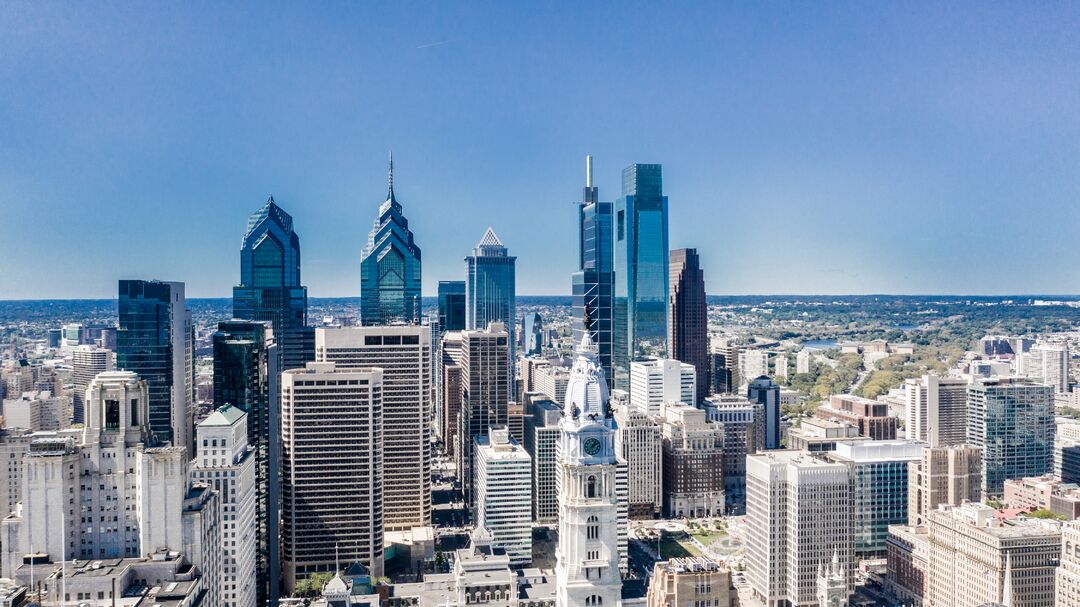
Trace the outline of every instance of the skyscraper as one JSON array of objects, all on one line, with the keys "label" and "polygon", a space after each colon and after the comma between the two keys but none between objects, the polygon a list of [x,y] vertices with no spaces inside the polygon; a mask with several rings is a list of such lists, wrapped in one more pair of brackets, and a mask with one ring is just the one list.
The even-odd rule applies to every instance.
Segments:
[{"label": "skyscraper", "polygon": [[197,425],[196,438],[200,445],[198,457],[194,461],[192,477],[213,486],[218,493],[224,515],[221,520],[224,558],[221,595],[224,607],[254,607],[262,603],[257,603],[257,548],[256,479],[254,454],[248,440],[246,413],[237,407],[223,406]]},{"label": "skyscraper", "polygon": [[475,438],[485,434],[491,426],[506,425],[508,421],[508,404],[510,400],[510,382],[506,381],[509,370],[508,362],[509,339],[504,323],[493,322],[484,331],[470,330],[461,332],[460,367],[461,410],[458,416],[459,426],[456,437],[455,456],[467,505],[471,508],[474,504],[473,466],[474,462],[473,447]]},{"label": "skyscraper", "polygon": [[1040,476],[1053,471],[1053,450],[1055,439],[1054,398],[1053,387],[1017,378],[977,379],[968,389],[967,443],[982,448],[983,479],[982,492],[983,498],[1002,495],[1006,479]]},{"label": "skyscraper", "polygon": [[73,412],[72,423],[77,424],[84,423],[85,393],[93,379],[100,373],[113,370],[115,366],[115,353],[109,350],[95,346],[87,345],[81,345],[72,350],[72,374],[74,386],[72,397],[72,406]]},{"label": "skyscraper", "polygon": [[338,371],[359,371],[374,368],[381,369],[383,390],[381,411],[383,435],[382,447],[384,508],[383,513],[385,528],[389,530],[403,530],[431,525],[431,362],[430,328],[422,325],[394,325],[392,326],[323,328],[316,329],[316,358],[318,362],[334,362]]},{"label": "skyscraper", "polygon": [[906,380],[907,410],[906,431],[909,439],[924,441],[933,447],[959,445],[966,441],[967,411],[967,381],[962,379],[940,377],[934,374],[927,374],[920,377]]},{"label": "skyscraper", "polygon": [[835,556],[849,581],[845,593],[851,590],[854,570],[852,555],[852,507],[849,469],[843,464],[829,462],[801,451],[778,451],[765,454],[751,455],[746,458],[746,542],[756,548],[747,559],[747,578],[757,599],[766,605],[775,607],[781,605],[803,606],[818,605],[815,571]]},{"label": "skyscraper", "polygon": [[539,313],[534,312],[525,315],[523,318],[523,347],[525,356],[541,355],[543,346],[543,322]]},{"label": "skyscraper", "polygon": [[440,327],[443,332],[460,331],[466,329],[466,281],[438,281],[438,312]]},{"label": "skyscraper", "polygon": [[671,358],[694,366],[696,370],[697,398],[704,399],[710,392],[709,339],[706,294],[703,272],[696,249],[678,249],[670,252],[670,300],[668,314],[668,339]]},{"label": "skyscraper", "polygon": [[361,321],[363,325],[382,325],[394,322],[419,323],[421,311],[421,250],[415,243],[400,203],[395,198],[393,186],[393,164],[391,155],[388,173],[388,191],[386,200],[382,203],[362,254],[361,265]]},{"label": "skyscraper", "polygon": [[213,355],[214,407],[219,408],[230,405],[246,413],[247,439],[253,450],[254,471],[256,536],[256,592],[258,604],[273,603],[279,598],[278,581],[280,577],[279,548],[280,478],[277,472],[280,468],[281,432],[278,348],[269,322],[233,320],[220,322],[212,337]]},{"label": "skyscraper", "polygon": [[279,351],[280,369],[302,368],[306,362],[314,359],[314,330],[307,326],[307,288],[301,285],[301,270],[299,238],[293,227],[292,217],[278,206],[271,196],[264,206],[249,218],[241,249],[241,283],[233,288],[233,318],[248,320],[270,321]]},{"label": "skyscraper", "polygon": [[516,280],[515,267],[516,257],[508,255],[508,250],[489,226],[471,256],[466,257],[466,328],[470,330],[484,330],[493,322],[502,322],[509,338],[509,372],[507,378],[510,394],[516,392],[513,388],[517,318],[516,313]]},{"label": "skyscraper", "polygon": [[368,568],[373,579],[383,575],[383,530],[382,459],[383,427],[382,422],[383,372],[378,368],[353,371],[337,370],[334,363],[312,362],[304,368],[282,372],[282,472],[283,482],[282,531],[284,583],[287,592],[292,592],[297,582],[315,573],[336,571],[339,562],[360,562]]},{"label": "skyscraper", "polygon": [[171,441],[174,446],[184,447],[193,455],[194,410],[193,397],[193,330],[190,310],[186,309],[184,283],[137,280],[119,280],[117,349],[116,358],[118,369],[134,372],[148,384],[149,428],[157,440]]},{"label": "skyscraper", "polygon": [[488,433],[475,438],[475,459],[477,526],[487,528],[492,536],[492,545],[505,550],[514,566],[527,566],[532,560],[532,492],[531,481],[532,465],[530,456],[520,444],[510,436],[508,429],[504,426],[495,426],[488,429]]},{"label": "skyscraper", "polygon": [[580,342],[583,333],[587,328],[598,351],[598,358],[609,385],[613,385],[613,295],[614,291],[613,222],[613,202],[599,202],[597,187],[593,186],[592,171],[592,156],[586,156],[586,180],[582,200],[578,206],[579,270],[572,275],[573,330],[575,342]]},{"label": "skyscraper", "polygon": [[749,383],[747,390],[747,399],[764,407],[765,422],[765,440],[764,449],[780,449],[781,434],[780,386],[766,376],[760,376]]},{"label": "skyscraper", "polygon": [[661,164],[635,164],[624,169],[622,176],[622,196],[615,202],[614,251],[614,346],[613,363],[615,367],[616,387],[624,388],[630,360],[646,355],[665,356],[667,351],[669,254],[668,243],[668,199],[662,192]]}]

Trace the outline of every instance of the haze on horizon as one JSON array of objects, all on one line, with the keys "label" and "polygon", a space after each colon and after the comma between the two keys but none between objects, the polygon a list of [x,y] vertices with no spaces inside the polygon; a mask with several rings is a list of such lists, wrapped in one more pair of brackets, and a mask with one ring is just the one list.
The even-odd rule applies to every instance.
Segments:
[{"label": "haze on horizon", "polygon": [[508,3],[295,4],[267,2],[224,6],[205,3],[164,5],[0,3],[0,288],[0,299],[114,298],[119,277],[185,281],[189,297],[227,297],[239,276],[239,244],[249,215],[271,194],[293,217],[302,243],[303,279],[312,297],[358,296],[359,256],[386,190],[386,156],[394,150],[396,195],[423,251],[424,293],[434,295],[436,281],[463,278],[463,260],[490,224],[517,258],[519,294],[567,294],[576,259],[575,207],[584,179],[584,155],[593,154],[601,200],[617,198],[622,168],[632,162],[661,162],[670,203],[670,246],[699,249],[710,294],[781,293],[1080,294],[1080,79],[1080,5],[905,4],[749,5],[618,3],[521,5]]}]

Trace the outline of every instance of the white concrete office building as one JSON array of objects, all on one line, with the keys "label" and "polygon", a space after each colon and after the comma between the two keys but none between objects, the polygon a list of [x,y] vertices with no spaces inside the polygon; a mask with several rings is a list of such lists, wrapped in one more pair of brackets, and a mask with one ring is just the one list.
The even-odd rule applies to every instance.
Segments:
[{"label": "white concrete office building", "polygon": [[115,354],[110,350],[90,345],[80,345],[72,351],[72,379],[74,385],[72,395],[73,423],[83,423],[85,419],[85,403],[86,391],[93,379],[100,373],[115,370]]},{"label": "white concrete office building", "polygon": [[192,475],[194,479],[208,484],[218,492],[221,504],[221,517],[223,554],[221,599],[226,607],[256,607],[256,561],[257,557],[255,463],[254,452],[248,441],[246,412],[235,407],[226,406],[217,410],[199,424],[196,429],[196,446],[198,454],[194,461]]},{"label": "white concrete office building", "polygon": [[697,403],[696,386],[696,371],[694,366],[674,359],[649,359],[649,360],[630,362],[630,405],[652,417],[662,416],[661,406],[667,402],[682,402],[692,406]]},{"label": "white concrete office building", "polygon": [[532,496],[531,485],[532,464],[528,453],[511,437],[506,426],[494,426],[489,429],[487,436],[478,436],[475,440],[476,517],[478,527],[484,527],[490,531],[492,538],[492,546],[505,549],[512,566],[525,566],[532,562]]},{"label": "white concrete office building", "polygon": [[799,451],[774,451],[747,457],[747,544],[757,547],[747,554],[747,576],[755,596],[768,607],[818,605],[816,577],[820,567],[836,555],[848,581],[848,593],[854,576],[852,552],[850,483],[848,467],[840,463],[832,463]]},{"label": "white concrete office building", "polygon": [[966,441],[967,403],[967,380],[952,378],[943,378],[933,374],[928,374],[921,377],[907,380],[904,387],[907,398],[905,428],[908,439],[922,441],[933,447],[944,447],[962,444]]}]

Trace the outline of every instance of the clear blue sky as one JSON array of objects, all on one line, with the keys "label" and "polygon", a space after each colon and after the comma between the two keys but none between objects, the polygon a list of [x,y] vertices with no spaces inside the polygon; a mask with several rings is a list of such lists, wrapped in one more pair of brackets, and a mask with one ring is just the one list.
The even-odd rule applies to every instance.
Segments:
[{"label": "clear blue sky", "polygon": [[394,150],[396,190],[423,252],[425,293],[440,279],[461,279],[464,257],[490,224],[518,258],[518,293],[567,294],[576,259],[574,202],[580,195],[586,153],[594,154],[602,200],[617,197],[621,169],[630,162],[661,162],[670,203],[671,246],[699,248],[710,293],[1078,293],[1080,283],[1080,4],[758,3],[499,3],[93,3],[9,2],[0,4],[0,298],[114,297],[121,276],[186,281],[190,296],[227,296],[239,275],[239,246],[246,219],[270,194],[293,215],[301,237],[304,279],[312,296],[357,295],[360,251],[385,190],[386,152]]}]

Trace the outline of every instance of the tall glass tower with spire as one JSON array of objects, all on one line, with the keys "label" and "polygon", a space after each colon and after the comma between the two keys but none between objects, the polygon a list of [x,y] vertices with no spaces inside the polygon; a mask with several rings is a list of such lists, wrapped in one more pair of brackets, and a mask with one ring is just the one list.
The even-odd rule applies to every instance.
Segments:
[{"label": "tall glass tower with spire", "polygon": [[314,330],[306,325],[307,305],[307,288],[301,285],[299,237],[293,229],[293,218],[275,203],[272,195],[263,207],[250,216],[241,247],[241,281],[233,290],[233,318],[270,322],[283,369],[303,368],[306,363],[314,360]]},{"label": "tall glass tower with spire", "polygon": [[615,202],[614,256],[615,266],[614,313],[614,358],[616,385],[622,387],[629,370],[629,361],[647,355],[667,356],[667,322],[669,281],[668,200],[662,191],[662,173],[660,164],[634,164],[624,169],[622,176],[622,196]]},{"label": "tall glass tower with spire", "polygon": [[362,254],[361,265],[361,324],[366,325],[383,325],[395,322],[420,323],[421,307],[421,250],[415,243],[400,203],[396,200],[393,187],[393,163],[391,154],[388,173],[388,192],[386,200],[382,203]]},{"label": "tall glass tower with spire", "polygon": [[586,330],[597,349],[598,360],[608,384],[614,386],[612,357],[613,351],[613,285],[614,281],[612,220],[614,203],[598,201],[598,188],[593,186],[592,171],[592,156],[586,158],[586,181],[582,200],[578,205],[579,270],[572,275],[573,326],[575,343],[580,343]]}]

